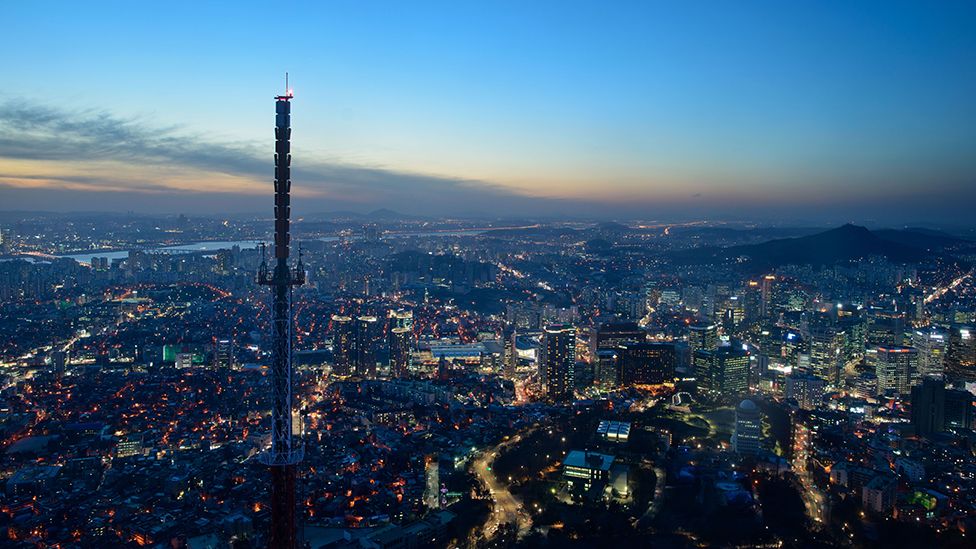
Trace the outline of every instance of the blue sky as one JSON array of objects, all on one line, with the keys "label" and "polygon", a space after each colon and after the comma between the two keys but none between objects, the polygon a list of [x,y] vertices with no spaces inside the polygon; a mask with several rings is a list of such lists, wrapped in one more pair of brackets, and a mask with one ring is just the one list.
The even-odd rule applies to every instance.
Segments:
[{"label": "blue sky", "polygon": [[[386,207],[421,213],[506,210],[607,216],[742,217],[850,219],[967,220],[976,195],[976,4],[967,2],[366,2],[251,3],[17,2],[0,5],[5,32],[0,35],[0,195],[5,209],[82,208],[257,211],[263,207],[270,171],[260,169],[271,148],[272,96],[283,87],[283,71],[290,71],[296,96],[294,116],[296,187],[303,187],[305,211]],[[44,113],[44,124],[30,120],[30,112]],[[192,154],[195,147],[220,154]]]}]

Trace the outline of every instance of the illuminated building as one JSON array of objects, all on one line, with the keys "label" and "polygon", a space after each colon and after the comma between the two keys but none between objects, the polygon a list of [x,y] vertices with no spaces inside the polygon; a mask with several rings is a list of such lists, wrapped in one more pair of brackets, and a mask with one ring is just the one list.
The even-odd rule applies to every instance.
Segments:
[{"label": "illuminated building", "polygon": [[920,381],[918,366],[918,353],[916,349],[910,347],[896,346],[872,348],[867,351],[868,364],[873,364],[878,386],[877,394],[881,395],[890,392],[905,396],[909,395],[912,387]]},{"label": "illuminated building", "polygon": [[563,476],[567,481],[571,489],[578,487],[585,491],[590,489],[594,483],[608,481],[611,468],[616,457],[610,455],[586,451],[572,450],[567,455],[563,463]]},{"label": "illuminated building", "polygon": [[748,352],[737,346],[723,346],[711,351],[701,350],[697,351],[694,356],[694,371],[699,388],[729,395],[743,394],[748,392],[750,385],[750,356]]},{"label": "illuminated building", "polygon": [[545,395],[551,400],[564,400],[572,398],[574,390],[576,351],[576,328],[569,325],[557,325],[546,328],[543,335],[542,363],[545,374]]},{"label": "illuminated building", "polygon": [[945,357],[945,369],[947,378],[951,382],[976,382],[976,331],[972,327],[956,325],[950,328]]},{"label": "illuminated building", "polygon": [[355,318],[355,336],[353,348],[354,368],[356,374],[363,377],[372,378],[376,376],[376,357],[379,335],[379,325],[377,317],[365,315]]},{"label": "illuminated building", "polygon": [[759,451],[762,431],[761,418],[761,412],[754,402],[750,400],[743,400],[737,407],[735,413],[735,426],[732,438],[732,448],[734,452],[741,454],[755,455]]},{"label": "illuminated building", "polygon": [[233,345],[231,340],[227,339],[218,339],[215,345],[214,352],[214,369],[230,369],[233,365]]},{"label": "illuminated building", "polygon": [[412,347],[413,337],[412,332],[409,328],[399,327],[391,328],[390,337],[390,373],[391,377],[400,378],[407,376],[411,368]]},{"label": "illuminated building", "polygon": [[717,347],[719,342],[718,327],[716,324],[693,324],[688,327],[688,336],[689,352],[693,358],[698,350],[709,351],[713,350]]},{"label": "illuminated building", "polygon": [[944,334],[934,330],[917,330],[912,333],[912,346],[918,350],[919,360],[919,367],[920,377],[944,375],[945,366],[944,362],[946,347],[946,338]]},{"label": "illuminated building", "polygon": [[333,315],[331,320],[333,335],[333,352],[334,358],[333,369],[333,373],[342,376],[351,375],[354,358],[354,354],[353,350],[355,335],[353,322],[351,316]]},{"label": "illuminated building", "polygon": [[617,387],[620,381],[620,365],[617,351],[606,349],[597,351],[596,362],[596,381],[599,386],[604,389],[612,389]]},{"label": "illuminated building", "polygon": [[845,337],[845,333],[830,326],[817,325],[811,329],[809,344],[809,373],[824,380],[831,385],[836,385],[839,380],[839,374],[843,366],[844,358],[843,352]]},{"label": "illuminated building", "polygon": [[795,373],[786,377],[786,397],[797,401],[799,408],[806,410],[811,410],[815,409],[822,403],[826,388],[826,382],[819,377],[803,373]]},{"label": "illuminated building", "polygon": [[658,384],[672,381],[674,377],[676,355],[674,343],[644,342],[640,343],[623,343],[616,348],[620,366],[620,384],[625,385],[648,384]]},{"label": "illuminated building", "polygon": [[503,329],[502,336],[503,353],[502,360],[502,374],[506,379],[513,380],[515,379],[519,359],[517,348],[517,332],[512,326],[507,326]]}]

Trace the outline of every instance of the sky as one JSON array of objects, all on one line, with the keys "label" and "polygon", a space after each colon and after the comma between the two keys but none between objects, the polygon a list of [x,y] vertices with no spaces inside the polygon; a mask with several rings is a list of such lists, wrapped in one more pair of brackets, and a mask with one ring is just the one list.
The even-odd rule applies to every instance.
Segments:
[{"label": "sky", "polygon": [[879,1],[491,2],[49,2],[0,2],[0,210],[86,210],[184,213],[259,212],[272,208],[273,96],[282,92],[287,70],[293,92],[293,183],[296,213],[387,208],[421,215],[564,216],[612,218],[972,224],[976,187],[976,3]]}]

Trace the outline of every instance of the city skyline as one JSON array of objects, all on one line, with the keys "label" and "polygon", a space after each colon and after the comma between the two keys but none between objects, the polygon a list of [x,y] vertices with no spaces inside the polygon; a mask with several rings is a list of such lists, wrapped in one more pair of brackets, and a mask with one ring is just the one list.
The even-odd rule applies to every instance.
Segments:
[{"label": "city skyline", "polygon": [[4,210],[81,210],[186,213],[262,213],[271,179],[265,135],[272,124],[259,105],[283,88],[283,72],[289,70],[298,101],[296,195],[302,198],[296,214],[388,208],[408,214],[743,220],[770,222],[967,223],[976,193],[976,129],[973,125],[976,72],[968,61],[976,51],[976,39],[968,32],[976,12],[970,5],[943,5],[938,11],[908,4],[696,6],[621,4],[611,11],[583,4],[371,6],[333,3],[290,7],[288,67],[279,66],[265,11],[250,5],[233,10],[212,6],[97,8],[58,4],[47,10],[15,3],[1,9],[14,24],[0,41],[8,51],[26,51],[0,62],[9,79],[0,89],[0,190]]}]

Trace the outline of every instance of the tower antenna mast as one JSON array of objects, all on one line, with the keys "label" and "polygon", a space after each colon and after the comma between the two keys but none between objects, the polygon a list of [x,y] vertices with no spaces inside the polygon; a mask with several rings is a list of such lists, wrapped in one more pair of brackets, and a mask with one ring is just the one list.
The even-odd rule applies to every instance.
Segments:
[{"label": "tower antenna mast", "polygon": [[290,238],[290,101],[294,95],[287,89],[288,77],[286,72],[286,89],[284,95],[276,96],[274,208],[274,231],[273,266],[267,266],[263,261],[257,277],[257,282],[272,289],[272,363],[270,372],[272,405],[272,442],[270,450],[260,457],[271,471],[271,529],[268,546],[272,549],[295,549],[297,545],[296,522],[296,465],[302,461],[304,450],[293,438],[292,373],[292,323],[291,288],[304,283],[304,267],[293,269],[289,266]]}]

